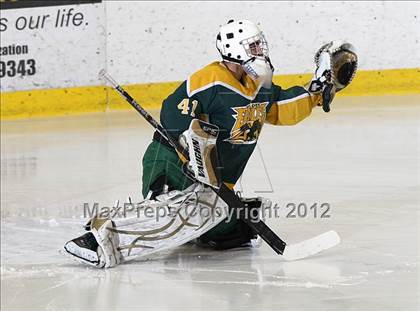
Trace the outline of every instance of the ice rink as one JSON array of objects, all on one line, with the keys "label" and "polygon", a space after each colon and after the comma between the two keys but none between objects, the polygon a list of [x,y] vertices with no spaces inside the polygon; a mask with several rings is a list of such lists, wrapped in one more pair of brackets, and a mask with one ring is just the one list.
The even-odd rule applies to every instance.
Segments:
[{"label": "ice rink", "polygon": [[[296,242],[329,230],[336,230],[342,238],[341,244],[312,258],[294,262],[285,262],[265,244],[259,249],[218,252],[187,245],[159,255],[154,260],[136,261],[107,270],[99,270],[78,264],[60,255],[57,250],[68,240],[82,233],[84,203],[110,206],[118,199],[123,202],[129,194],[136,201],[140,201],[141,156],[151,139],[153,130],[134,110],[70,117],[1,122],[1,310],[214,310],[297,310],[324,311],[419,310],[419,243],[420,193],[419,170],[420,142],[420,96],[388,96],[384,97],[343,97],[335,100],[332,112],[325,114],[318,108],[309,119],[294,127],[264,126],[257,148],[238,186],[248,196],[265,195],[281,207],[281,217],[268,219],[268,224],[287,242]],[[330,204],[329,218],[315,217],[309,214],[305,217],[287,218],[287,203]]]}]

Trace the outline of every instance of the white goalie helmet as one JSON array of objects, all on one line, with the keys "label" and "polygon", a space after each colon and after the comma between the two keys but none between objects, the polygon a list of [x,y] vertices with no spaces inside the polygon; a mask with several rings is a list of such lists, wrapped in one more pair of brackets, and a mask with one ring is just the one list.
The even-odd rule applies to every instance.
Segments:
[{"label": "white goalie helmet", "polygon": [[236,63],[241,65],[246,73],[256,82],[267,88],[271,87],[272,75],[274,69],[269,59],[268,46],[267,42],[262,32],[257,25],[250,21],[246,20],[231,20],[225,25],[221,26],[216,42],[216,46],[220,53],[224,61]]}]

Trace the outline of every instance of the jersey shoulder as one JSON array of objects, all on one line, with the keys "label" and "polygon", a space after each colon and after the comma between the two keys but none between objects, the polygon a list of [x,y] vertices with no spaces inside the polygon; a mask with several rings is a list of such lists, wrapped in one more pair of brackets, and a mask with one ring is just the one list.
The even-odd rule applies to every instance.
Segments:
[{"label": "jersey shoulder", "polygon": [[186,82],[186,88],[188,96],[191,97],[198,93],[212,88],[218,86],[223,86],[247,98],[254,99],[259,90],[253,80],[246,75],[244,80],[244,84],[241,84],[223,64],[217,61],[206,66],[189,76]]}]

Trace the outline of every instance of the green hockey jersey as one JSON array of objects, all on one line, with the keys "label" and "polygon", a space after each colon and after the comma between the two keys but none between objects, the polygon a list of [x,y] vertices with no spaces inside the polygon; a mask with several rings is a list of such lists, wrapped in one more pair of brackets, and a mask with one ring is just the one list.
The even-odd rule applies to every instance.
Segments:
[{"label": "green hockey jersey", "polygon": [[273,84],[270,89],[259,88],[249,76],[245,75],[242,81],[238,81],[222,62],[214,62],[193,74],[176,89],[163,103],[160,116],[161,123],[176,140],[180,134],[188,128],[192,118],[198,118],[218,126],[220,130],[217,143],[217,147],[223,181],[232,188],[243,172],[256,144],[264,122],[276,125],[294,125],[310,115],[312,108],[320,102],[320,96],[310,94],[305,88],[298,86],[287,89],[283,89],[279,86]]}]

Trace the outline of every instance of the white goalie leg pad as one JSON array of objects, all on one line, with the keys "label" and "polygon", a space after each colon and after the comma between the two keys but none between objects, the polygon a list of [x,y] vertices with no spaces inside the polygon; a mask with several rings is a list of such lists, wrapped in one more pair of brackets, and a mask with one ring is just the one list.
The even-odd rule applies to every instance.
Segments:
[{"label": "white goalie leg pad", "polygon": [[128,218],[114,219],[115,226],[112,231],[118,234],[119,244],[119,249],[124,261],[139,258],[149,258],[159,252],[179,246],[197,238],[224,220],[228,215],[228,208],[225,202],[218,197],[213,190],[198,183],[192,185],[184,191],[173,191],[159,196],[154,200],[147,200],[138,204],[132,212],[136,214]]}]

